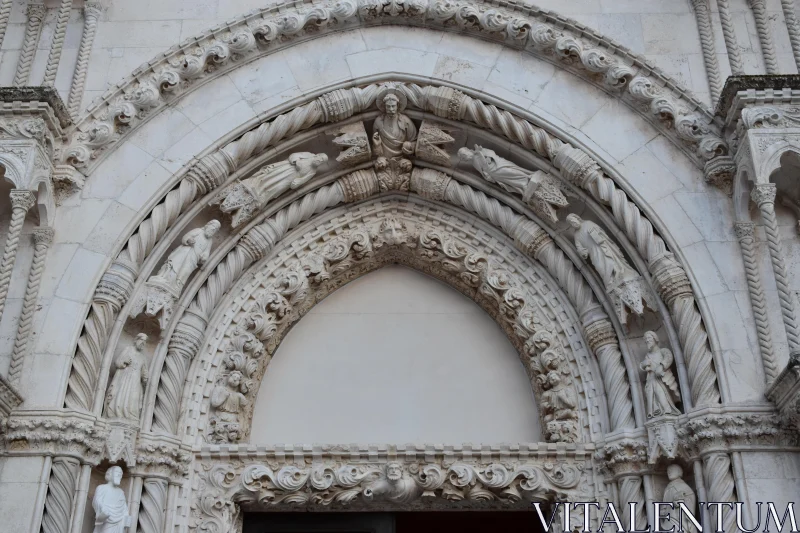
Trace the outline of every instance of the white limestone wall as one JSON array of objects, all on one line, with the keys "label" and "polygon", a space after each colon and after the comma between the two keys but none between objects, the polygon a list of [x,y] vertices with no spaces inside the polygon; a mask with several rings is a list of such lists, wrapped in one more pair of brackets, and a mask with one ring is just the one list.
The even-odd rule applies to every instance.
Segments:
[{"label": "white limestone wall", "polygon": [[255,405],[250,442],[256,444],[305,443],[457,443],[540,442],[543,438],[531,385],[518,354],[498,325],[475,303],[444,284],[405,267],[389,266],[346,285],[313,308],[288,334],[273,357],[262,382]]},{"label": "white limestone wall", "polygon": [[[83,106],[128,75],[136,68],[172,46],[205,30],[248,11],[268,6],[273,0],[105,0],[90,63]],[[539,0],[536,5],[574,19],[617,41],[650,61],[681,82],[703,101],[711,103],[694,13],[688,0]],[[730,0],[732,16],[747,74],[764,73],[764,68],[754,18],[745,0]],[[26,0],[15,0],[11,20],[0,53],[0,84],[9,85],[12,81],[24,34]],[[68,95],[82,30],[81,0],[74,3],[55,86],[64,98]],[[772,25],[781,72],[796,72],[779,0],[768,0],[769,20]],[[48,11],[31,75],[32,85],[40,84],[51,43],[56,13],[56,0],[47,0]],[[716,47],[722,72],[725,77],[730,71],[715,2],[711,2],[715,26]]]}]

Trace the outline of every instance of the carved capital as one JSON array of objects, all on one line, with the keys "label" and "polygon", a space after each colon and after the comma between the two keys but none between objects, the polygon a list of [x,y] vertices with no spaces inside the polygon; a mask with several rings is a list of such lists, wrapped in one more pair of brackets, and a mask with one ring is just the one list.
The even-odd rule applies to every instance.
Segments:
[{"label": "carved capital", "polygon": [[54,237],[54,229],[49,227],[38,227],[33,230],[33,234],[34,244],[38,246],[44,246],[49,247]]},{"label": "carved capital", "polygon": [[701,456],[716,452],[756,445],[773,445],[786,444],[777,415],[762,413],[728,413],[715,409],[707,414],[695,415],[688,419],[684,419],[678,428],[677,433],[683,447],[691,456]]},{"label": "carved capital", "polygon": [[87,1],[84,6],[84,16],[87,21],[90,19],[97,19],[101,15],[102,9],[102,4],[98,1]]},{"label": "carved capital", "polygon": [[111,304],[117,312],[130,298],[137,273],[137,269],[133,264],[121,259],[117,259],[103,276],[100,281],[95,292],[94,299]]},{"label": "carved capital", "polygon": [[446,174],[432,169],[422,168],[413,168],[411,178],[410,189],[424,198],[436,201],[445,201],[447,187],[451,181],[452,178]]},{"label": "carved capital", "polygon": [[36,196],[33,192],[27,190],[13,189],[10,192],[10,200],[13,209],[22,209],[27,212],[35,204]]},{"label": "carved capital", "polygon": [[603,464],[603,469],[607,472],[614,478],[623,477],[627,475],[640,474],[648,470],[647,455],[647,443],[638,438],[624,437],[609,443],[608,443],[596,452],[595,457]]},{"label": "carved capital", "polygon": [[606,345],[617,343],[617,336],[612,324],[607,318],[595,321],[585,327],[586,338],[589,348],[592,353],[596,353],[599,348]]},{"label": "carved capital", "polygon": [[514,238],[516,246],[524,253],[530,257],[537,258],[542,249],[553,242],[548,233],[536,224],[528,219],[525,219],[514,228]]},{"label": "carved capital", "polygon": [[26,11],[26,15],[28,19],[36,19],[41,20],[44,18],[46,10],[44,3],[32,3],[27,6]]},{"label": "carved capital", "polygon": [[7,430],[4,436],[8,453],[26,455],[33,452],[39,455],[67,456],[76,458],[85,463],[96,465],[102,460],[106,435],[104,425],[98,425],[94,417],[79,412],[63,411],[24,411],[10,417],[7,422]]},{"label": "carved capital", "polygon": [[750,239],[751,241],[754,237],[754,232],[755,224],[751,222],[736,222],[734,225],[734,230],[738,240],[741,242]]},{"label": "carved capital", "polygon": [[761,184],[756,184],[751,192],[751,198],[756,205],[760,208],[768,206],[770,207],[774,207],[777,189],[775,183],[765,183]]},{"label": "carved capital", "polygon": [[589,187],[591,183],[602,176],[602,171],[595,161],[584,151],[569,145],[563,145],[554,158],[554,165],[559,168],[564,177],[574,184],[584,189]]},{"label": "carved capital", "polygon": [[342,177],[337,180],[342,190],[345,204],[363,200],[373,195],[378,193],[380,189],[377,176],[373,169],[365,169],[363,170],[358,170]]},{"label": "carved capital", "polygon": [[132,473],[146,477],[156,477],[177,483],[188,474],[192,457],[190,453],[182,447],[176,438],[162,435],[142,434],[139,438],[138,445],[136,449],[136,465]]},{"label": "carved capital", "polygon": [[656,288],[664,301],[671,306],[676,299],[684,297],[689,297],[693,296],[692,287],[684,269],[675,259],[671,253],[665,253],[654,261],[651,266],[651,271]]}]

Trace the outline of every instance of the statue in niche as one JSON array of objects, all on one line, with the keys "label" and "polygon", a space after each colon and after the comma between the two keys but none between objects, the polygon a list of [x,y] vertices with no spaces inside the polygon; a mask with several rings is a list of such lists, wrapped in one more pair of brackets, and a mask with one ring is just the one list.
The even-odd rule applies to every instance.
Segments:
[{"label": "statue in niche", "polygon": [[92,503],[95,514],[95,524],[93,533],[123,533],[130,525],[131,520],[128,514],[128,505],[123,491],[120,487],[123,472],[119,466],[110,466],[105,475],[106,483],[97,487]]},{"label": "statue in niche", "polygon": [[422,492],[422,489],[411,476],[404,472],[403,466],[397,462],[390,462],[385,465],[383,475],[376,480],[368,484],[363,492],[364,496],[368,499],[384,499],[398,503],[408,503],[417,499]]},{"label": "statue in niche", "polygon": [[184,235],[179,246],[172,251],[157,273],[149,278],[145,285],[145,289],[137,298],[132,305],[130,315],[132,319],[144,311],[146,316],[155,317],[160,311],[159,326],[163,332],[172,314],[175,303],[179,297],[186,282],[193,272],[205,263],[209,257],[213,237],[220,228],[220,223],[216,220],[211,220],[202,228],[193,229]]},{"label": "statue in niche", "polygon": [[374,165],[381,191],[392,190],[408,191],[409,187],[412,162],[406,157],[414,155],[417,136],[417,130],[410,118],[402,113],[408,103],[404,94],[398,90],[391,84],[384,85],[376,98],[376,104],[381,113],[373,124],[373,153],[377,158]]},{"label": "statue in niche", "polygon": [[648,419],[664,415],[679,415],[680,413],[674,402],[680,400],[680,395],[677,382],[671,370],[671,366],[674,358],[672,352],[668,349],[660,347],[657,335],[651,331],[646,331],[644,337],[647,347],[647,354],[640,365],[641,369],[647,373],[645,388],[646,406]]},{"label": "statue in niche", "polygon": [[287,191],[299,188],[315,176],[320,166],[328,161],[328,156],[323,153],[316,154],[307,152],[300,152],[289,155],[289,159],[267,165],[249,178],[238,182],[223,191],[223,198],[219,209],[225,213],[233,213],[232,227],[236,228],[266,206],[269,201],[281,195]]},{"label": "statue in niche", "polygon": [[115,360],[116,370],[107,394],[106,416],[114,418],[121,418],[138,421],[140,414],[144,389],[149,379],[148,362],[143,352],[147,341],[147,334],[141,333],[136,336],[133,346],[126,347]]},{"label": "statue in niche", "polygon": [[[666,468],[669,482],[664,491],[662,501],[674,503],[676,509],[670,513],[669,519],[662,515],[660,530],[669,531],[672,527],[676,531],[680,530],[680,518],[679,503],[683,503],[690,512],[696,513],[697,498],[695,493],[687,483],[682,479],[683,471],[681,467],[675,463]],[[697,530],[689,519],[685,519],[682,524],[683,530],[687,533],[696,533]]]},{"label": "statue in niche", "polygon": [[214,409],[212,419],[212,439],[216,442],[235,442],[239,438],[240,428],[238,419],[239,413],[250,403],[245,394],[248,389],[243,380],[243,373],[235,369],[228,376],[224,383],[218,384],[214,387],[210,400],[211,407]]},{"label": "statue in niche", "polygon": [[469,162],[488,182],[497,184],[508,192],[522,195],[524,201],[542,218],[554,224],[558,221],[555,209],[567,206],[568,202],[561,190],[557,179],[542,171],[529,171],[499,156],[492,150],[475,145],[474,150],[464,147],[458,150],[458,155],[460,160]]},{"label": "statue in niche", "polygon": [[571,214],[566,217],[567,222],[575,229],[574,240],[578,252],[583,259],[588,258],[602,279],[607,293],[612,297],[619,319],[623,324],[627,323],[628,309],[640,316],[644,313],[644,304],[654,310],[655,304],[653,297],[641,276],[628,263],[620,249],[596,223],[587,220],[583,220],[577,215]]}]

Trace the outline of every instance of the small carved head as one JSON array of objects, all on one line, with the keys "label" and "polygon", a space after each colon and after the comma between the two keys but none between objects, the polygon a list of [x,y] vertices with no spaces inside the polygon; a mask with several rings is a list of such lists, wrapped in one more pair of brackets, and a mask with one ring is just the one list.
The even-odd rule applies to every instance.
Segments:
[{"label": "small carved head", "polygon": [[386,112],[389,115],[394,115],[398,112],[398,108],[399,98],[394,94],[390,93],[385,96],[383,100]]},{"label": "small carved head", "polygon": [[549,371],[547,378],[548,382],[551,387],[554,388],[561,384],[562,378],[558,371]]},{"label": "small carved head", "polygon": [[677,479],[681,479],[683,475],[683,471],[681,466],[677,464],[671,464],[667,469],[667,474],[669,481],[673,481]]},{"label": "small carved head", "polygon": [[328,156],[323,153],[319,153],[321,154],[316,154],[312,159],[312,167],[317,168],[328,161]]},{"label": "small carved head", "polygon": [[659,342],[658,337],[655,332],[651,331],[647,331],[644,335],[644,339],[647,347],[650,350],[652,350],[659,347]]},{"label": "small carved head", "polygon": [[571,226],[576,229],[580,229],[581,226],[583,221],[578,215],[574,214],[569,214],[566,218],[566,220],[570,225]]},{"label": "small carved head", "polygon": [[391,482],[395,482],[399,481],[402,477],[403,469],[401,464],[397,462],[390,462],[386,464],[385,469],[387,480]]},{"label": "small carved head", "polygon": [[238,388],[242,382],[243,376],[240,371],[235,370],[229,374],[228,379],[228,384],[233,388]]},{"label": "small carved head", "polygon": [[106,471],[105,478],[106,481],[116,487],[119,487],[122,479],[123,472],[121,467],[117,466],[112,466]]},{"label": "small carved head", "polygon": [[471,161],[474,156],[474,151],[467,147],[463,147],[458,150],[457,154],[460,161]]},{"label": "small carved head", "polygon": [[220,229],[221,225],[219,221],[215,220],[210,220],[204,227],[204,233],[207,237],[211,237]]},{"label": "small carved head", "polygon": [[140,334],[137,334],[134,341],[134,345],[136,349],[140,351],[144,349],[148,337],[147,335],[143,333],[138,333]]}]

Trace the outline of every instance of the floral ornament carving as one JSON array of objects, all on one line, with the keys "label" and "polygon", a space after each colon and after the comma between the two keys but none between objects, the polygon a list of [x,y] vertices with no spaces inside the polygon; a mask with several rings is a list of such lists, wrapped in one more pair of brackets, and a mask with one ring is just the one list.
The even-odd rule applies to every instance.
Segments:
[{"label": "floral ornament carving", "polygon": [[190,531],[226,531],[238,514],[237,507],[310,508],[410,508],[424,500],[444,506],[458,506],[460,502],[478,502],[491,506],[525,505],[532,501],[553,501],[574,495],[584,482],[584,462],[574,457],[565,457],[557,461],[512,459],[503,462],[453,461],[431,458],[427,460],[342,461],[329,456],[297,464],[278,459],[259,462],[212,463],[200,465],[200,487],[191,512]]},{"label": "floral ornament carving", "polygon": [[544,172],[538,170],[533,172],[526,170],[499,156],[492,150],[475,145],[474,150],[464,147],[458,150],[459,158],[470,163],[488,182],[497,184],[508,192],[520,194],[539,216],[552,224],[558,222],[556,209],[565,207],[569,204],[561,190],[558,179]]},{"label": "floral ornament carving", "polygon": [[57,411],[52,412],[32,411],[28,416],[18,416],[9,418],[6,424],[4,437],[7,452],[11,454],[15,452],[25,452],[31,450],[44,454],[79,456],[87,463],[96,465],[102,460],[106,437],[105,429],[94,423],[93,418],[80,415],[71,416],[65,412]]},{"label": "floral ornament carving", "polygon": [[354,226],[322,244],[317,252],[288,260],[285,267],[271,277],[273,281],[257,295],[248,310],[229,330],[221,374],[217,376],[210,399],[210,421],[206,439],[214,443],[236,443],[248,433],[255,389],[250,382],[260,380],[272,354],[289,327],[309,310],[319,298],[361,275],[390,262],[400,262],[437,275],[446,274],[449,283],[466,294],[470,294],[511,333],[517,337],[520,346],[524,345],[530,358],[529,368],[542,397],[540,404],[550,442],[577,442],[579,432],[578,397],[568,360],[556,335],[545,330],[545,323],[531,305],[533,296],[526,293],[517,275],[498,267],[491,266],[487,257],[468,244],[439,229],[427,228],[421,231],[400,217],[386,216],[368,223]]},{"label": "floral ornament carving", "polygon": [[455,28],[462,32],[502,39],[511,46],[562,60],[573,68],[581,69],[597,83],[620,94],[623,99],[653,116],[676,137],[691,147],[704,162],[728,154],[728,149],[712,121],[713,114],[652,65],[625,54],[616,55],[617,43],[594,36],[591,40],[584,40],[585,29],[577,23],[561,16],[556,23],[550,13],[538,10],[534,13],[514,5],[501,7],[475,0],[342,0],[309,5],[270,7],[237,19],[190,39],[135,72],[119,86],[108,92],[91,107],[73,132],[64,153],[65,162],[84,169],[106,149],[161,107],[202,81],[283,46],[306,35],[341,30],[344,25],[401,24],[418,24],[424,22],[426,26]]}]

